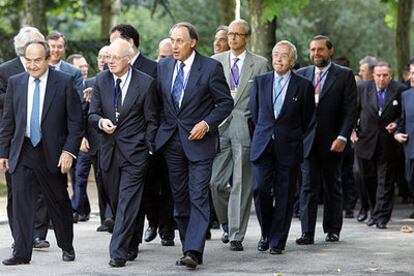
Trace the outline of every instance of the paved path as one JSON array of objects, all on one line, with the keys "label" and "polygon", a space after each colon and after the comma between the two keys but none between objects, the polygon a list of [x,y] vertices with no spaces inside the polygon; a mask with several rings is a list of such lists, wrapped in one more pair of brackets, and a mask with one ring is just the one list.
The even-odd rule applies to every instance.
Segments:
[{"label": "paved path", "polygon": [[[195,271],[190,271],[185,268],[175,266],[175,261],[180,255],[180,245],[177,237],[175,247],[162,247],[158,238],[152,242],[143,244],[140,248],[140,252],[136,261],[128,262],[125,268],[110,268],[108,264],[109,259],[108,250],[110,235],[106,233],[99,233],[95,231],[98,224],[98,216],[93,216],[90,221],[76,224],[74,244],[77,256],[76,262],[70,263],[61,262],[61,251],[57,246],[52,230],[47,239],[52,243],[49,249],[34,251],[31,264],[14,267],[7,267],[0,264],[0,275],[140,275],[185,275],[189,274],[206,275],[361,275],[414,275],[414,233],[408,234],[400,232],[400,227],[404,224],[414,225],[414,220],[402,219],[411,212],[409,205],[397,205],[391,222],[387,230],[379,230],[357,222],[353,219],[345,221],[340,243],[330,244],[325,242],[320,223],[320,216],[318,220],[316,243],[312,246],[299,246],[294,243],[294,239],[300,235],[300,222],[294,218],[286,250],[283,255],[273,256],[267,253],[260,253],[255,249],[260,233],[256,216],[252,214],[244,243],[245,251],[241,252],[230,252],[227,246],[220,241],[221,231],[213,229],[211,241],[207,241],[204,259],[204,263]],[[2,222],[0,226],[0,259],[6,258],[10,253],[11,239],[7,223]],[[93,210],[97,211],[96,198],[96,190],[90,184],[90,192]],[[0,199],[0,220],[5,217],[4,199]]]}]

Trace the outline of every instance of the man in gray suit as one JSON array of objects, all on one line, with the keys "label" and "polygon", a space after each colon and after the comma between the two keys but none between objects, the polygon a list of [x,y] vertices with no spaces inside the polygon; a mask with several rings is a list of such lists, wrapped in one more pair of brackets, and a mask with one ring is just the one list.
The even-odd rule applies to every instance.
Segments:
[{"label": "man in gray suit", "polygon": [[252,178],[249,157],[250,151],[252,123],[249,107],[250,90],[252,81],[255,76],[270,70],[267,60],[246,50],[246,45],[249,41],[251,32],[249,24],[243,19],[233,21],[229,26],[228,33],[228,39],[230,50],[213,56],[213,58],[221,62],[223,66],[227,82],[229,84],[234,101],[234,107],[230,116],[219,126],[220,144],[220,150],[214,159],[212,176],[210,184],[214,206],[217,213],[217,217],[223,228],[222,242],[226,243],[230,241],[230,250],[235,251],[243,251],[242,242],[246,232],[252,200]]}]

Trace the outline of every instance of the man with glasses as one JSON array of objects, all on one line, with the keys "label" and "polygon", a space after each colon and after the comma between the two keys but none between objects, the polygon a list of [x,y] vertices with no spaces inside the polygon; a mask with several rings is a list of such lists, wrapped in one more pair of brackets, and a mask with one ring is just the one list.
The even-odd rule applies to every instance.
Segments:
[{"label": "man with glasses", "polygon": [[246,231],[250,213],[252,197],[252,178],[249,160],[252,124],[251,120],[252,116],[249,108],[249,104],[251,84],[255,76],[270,70],[266,59],[247,51],[246,46],[250,39],[250,25],[244,20],[234,20],[230,25],[227,33],[230,50],[213,56],[213,58],[221,62],[234,102],[233,110],[229,117],[218,127],[220,138],[220,150],[214,159],[212,176],[210,186],[214,205],[218,219],[223,229],[222,241],[227,244],[230,240],[230,250],[237,251],[243,251],[242,244]]},{"label": "man with glasses", "polygon": [[101,131],[100,163],[105,193],[109,198],[112,211],[115,215],[115,223],[110,245],[110,260],[109,265],[113,267],[123,267],[129,258],[130,242],[135,230],[137,216],[140,208],[149,155],[154,152],[154,139],[158,124],[157,115],[158,111],[155,79],[150,76],[131,67],[130,63],[133,51],[129,43],[122,39],[118,39],[110,44],[108,61],[109,69],[97,74],[88,118],[89,124]]}]

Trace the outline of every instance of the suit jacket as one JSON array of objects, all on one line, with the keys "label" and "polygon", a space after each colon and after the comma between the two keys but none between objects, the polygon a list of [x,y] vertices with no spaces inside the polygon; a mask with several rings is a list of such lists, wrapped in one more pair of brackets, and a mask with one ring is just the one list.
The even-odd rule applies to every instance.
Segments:
[{"label": "suit jacket", "polygon": [[[173,74],[176,61],[173,57],[161,59],[158,64],[158,78],[157,83],[159,92],[163,102],[163,114],[160,126],[156,138],[156,149],[158,150],[165,145],[176,131],[178,131],[183,149],[188,159],[192,161],[198,161],[213,158],[217,150],[218,126],[230,113],[233,107],[233,101],[224,75],[222,66],[218,61],[201,55],[196,52],[194,61],[190,70],[187,84],[185,88],[180,110],[176,112],[172,101],[171,94],[173,79]],[[201,140],[193,141],[188,140],[189,134],[193,127],[203,119],[209,126],[209,131]]]},{"label": "suit jacket", "polygon": [[[113,75],[110,71],[106,70],[98,74],[96,78],[88,119],[90,125],[94,127],[102,133],[101,139],[100,158],[101,168],[106,171],[109,169],[112,160],[113,150],[116,145],[125,159],[131,163],[135,163],[143,157],[143,153],[147,154],[150,151],[154,151],[154,139],[158,124],[157,114],[156,85],[155,80],[150,76],[135,69],[131,68],[131,78],[127,93],[123,102],[121,113],[117,123],[115,118],[114,101],[114,88]],[[100,130],[98,125],[100,118],[109,118],[117,127],[114,133],[110,135]]]},{"label": "suit jacket", "polygon": [[142,53],[141,52],[133,65],[134,68],[145,73],[149,75],[155,79],[157,78],[157,62],[154,61],[142,55]]},{"label": "suit jacket", "polygon": [[[352,130],[355,123],[356,111],[356,85],[353,72],[348,68],[332,63],[327,74],[322,90],[319,97],[319,102],[316,108],[308,130],[305,134],[304,145],[304,157],[308,158],[311,151],[314,148],[316,154],[321,158],[330,158],[334,157],[336,153],[331,152],[330,149],[333,142],[339,135],[349,139]],[[315,66],[312,65],[301,69],[296,72],[311,81],[314,79]]]},{"label": "suit jacket", "polygon": [[[251,119],[251,113],[249,109],[249,105],[250,93],[253,81],[253,79],[256,75],[264,73],[270,70],[270,68],[266,59],[262,57],[246,51],[246,55],[240,76],[239,86],[238,87],[236,96],[234,99],[234,106],[231,114],[219,128],[219,133],[221,134],[228,129],[228,135],[237,138],[243,146],[250,146],[251,140],[249,130],[249,123]],[[223,66],[225,76],[228,84],[230,84],[230,74],[232,65],[230,59],[230,50],[223,53],[217,54],[211,57],[221,62]]]},{"label": "suit jacket", "polygon": [[273,95],[274,71],[258,76],[254,79],[251,95],[250,106],[254,122],[256,126],[253,137],[251,152],[251,160],[255,161],[260,158],[274,134],[276,147],[276,155],[280,164],[287,166],[293,166],[298,165],[302,162],[303,156],[303,135],[308,127],[313,115],[315,107],[314,96],[314,89],[312,83],[308,80],[292,72],[281,111],[276,120],[274,114]]},{"label": "suit jacket", "polygon": [[[57,165],[62,151],[66,151],[71,153],[76,156],[78,153],[81,140],[83,134],[81,104],[73,86],[73,78],[64,73],[49,69],[48,77],[41,118],[41,140],[47,167],[50,172],[55,174],[61,172]],[[17,165],[21,151],[25,136],[27,116],[27,95],[29,75],[25,72],[14,76],[9,79],[5,102],[3,119],[0,130],[0,158],[9,158],[9,172],[13,173]]]},{"label": "suit jacket", "polygon": [[[92,155],[96,155],[97,152],[99,148],[100,143],[101,135],[96,129],[95,127],[90,127],[88,124],[88,116],[90,105],[90,103],[83,100],[82,103],[83,115],[85,122],[85,136],[88,140],[90,148],[88,152]],[[96,77],[93,77],[86,79],[84,85],[84,89],[89,88],[93,88],[95,84]]]},{"label": "suit jacket", "polygon": [[401,114],[401,94],[407,87],[403,84],[392,80],[385,95],[385,101],[383,110],[381,116],[378,115],[377,92],[375,82],[371,80],[371,81],[358,82],[358,93],[357,116],[359,122],[356,129],[359,140],[355,144],[355,150],[358,157],[365,159],[371,159],[373,156],[377,147],[377,143],[380,143],[385,158],[397,158],[401,156],[398,142],[394,139],[393,134],[389,134],[385,127],[392,122],[398,122]]},{"label": "suit jacket", "polygon": [[408,134],[408,140],[406,144],[404,144],[405,159],[414,159],[414,107],[414,88],[410,88],[402,93],[401,98],[401,109],[402,107],[401,118],[397,131],[397,133],[403,133]]},{"label": "suit jacket", "polygon": [[10,77],[19,73],[25,72],[24,66],[23,65],[19,57],[14,58],[14,59],[7,61],[0,65],[0,122],[2,116],[1,116],[3,109],[4,101],[6,93],[8,80]]},{"label": "suit jacket", "polygon": [[81,71],[76,67],[62,60],[60,67],[60,71],[67,73],[74,77],[74,79],[76,87],[77,92],[81,99],[82,101],[83,97],[83,79],[81,73]]}]

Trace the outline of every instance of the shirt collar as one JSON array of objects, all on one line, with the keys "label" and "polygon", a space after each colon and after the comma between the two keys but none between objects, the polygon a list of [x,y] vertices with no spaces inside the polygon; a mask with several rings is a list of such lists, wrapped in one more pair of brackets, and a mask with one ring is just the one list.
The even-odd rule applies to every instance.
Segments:
[{"label": "shirt collar", "polygon": [[123,75],[120,77],[119,77],[114,74],[113,73],[114,83],[116,83],[116,81],[118,78],[121,79],[121,84],[124,84],[128,75],[131,70],[131,67],[129,67],[127,72]]},{"label": "shirt collar", "polygon": [[54,70],[60,70],[62,62],[62,60],[59,61],[59,62],[55,64],[51,64],[52,67],[56,69]]},{"label": "shirt collar", "polygon": [[324,72],[328,71],[332,64],[330,61],[329,64],[321,70],[319,67],[315,66],[315,76],[318,72],[322,71],[323,74]]},{"label": "shirt collar", "polygon": [[385,88],[381,90],[377,85],[376,88],[377,93],[379,93],[381,91],[387,92],[388,88],[388,87]]},{"label": "shirt collar", "polygon": [[276,71],[274,71],[274,78],[276,79],[280,77],[282,77],[284,81],[288,80],[291,74],[291,70],[289,70],[283,75],[278,75]]},{"label": "shirt collar", "polygon": [[179,61],[178,60],[179,64],[184,63],[185,65],[184,69],[185,68],[191,68],[192,63],[193,64],[195,57],[195,51],[193,50],[192,54],[184,61],[183,62]]},{"label": "shirt collar", "polygon": [[230,54],[231,64],[235,63],[234,62],[234,58],[238,58],[241,63],[243,63],[244,60],[246,56],[247,52],[245,49],[240,55],[236,56],[233,54],[231,50],[230,49]]},{"label": "shirt collar", "polygon": [[133,65],[136,61],[138,58],[140,54],[139,50],[138,52],[137,50],[137,54],[131,59],[130,64]]},{"label": "shirt collar", "polygon": [[21,62],[23,66],[25,71],[27,71],[27,59],[26,61],[25,57],[21,56],[19,56],[20,62]]},{"label": "shirt collar", "polygon": [[[44,85],[47,81],[48,74],[49,72],[49,67],[44,74],[39,77],[40,83],[44,83]],[[29,75],[29,82],[34,82],[35,80],[35,78],[33,76]]]}]

